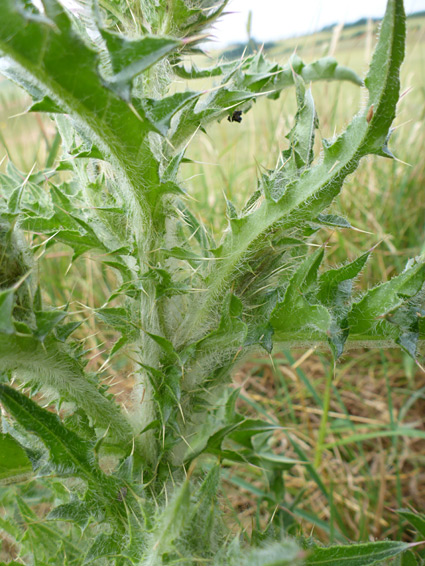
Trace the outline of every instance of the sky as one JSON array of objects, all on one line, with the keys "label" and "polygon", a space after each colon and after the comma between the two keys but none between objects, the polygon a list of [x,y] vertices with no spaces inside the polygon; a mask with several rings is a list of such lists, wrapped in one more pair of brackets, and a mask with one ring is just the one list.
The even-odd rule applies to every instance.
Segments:
[{"label": "sky", "polygon": [[[215,24],[214,34],[217,40],[216,47],[239,42],[247,42],[247,22],[249,11],[252,10],[252,37],[261,42],[311,33],[320,30],[323,26],[339,22],[349,23],[364,17],[383,17],[387,0],[230,0],[226,11],[234,13],[228,14]],[[425,10],[425,0],[405,0],[406,13]]]}]

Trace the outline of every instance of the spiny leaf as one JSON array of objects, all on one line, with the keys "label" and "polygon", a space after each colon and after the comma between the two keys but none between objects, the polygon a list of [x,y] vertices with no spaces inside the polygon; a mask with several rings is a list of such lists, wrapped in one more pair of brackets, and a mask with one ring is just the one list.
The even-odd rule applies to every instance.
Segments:
[{"label": "spiny leaf", "polygon": [[163,337],[147,331],[144,332],[157,343],[166,354],[172,357],[176,357],[177,355],[176,351],[171,341]]},{"label": "spiny leaf", "polygon": [[93,515],[93,510],[85,503],[81,501],[72,501],[71,503],[63,504],[52,509],[47,516],[45,520],[73,522],[84,528],[86,527]]},{"label": "spiny leaf", "polygon": [[[103,158],[112,162],[125,182],[126,199],[139,209],[140,218],[147,218],[150,214],[146,197],[140,189],[150,181],[149,174],[155,159],[144,139],[148,132],[154,130],[152,123],[114,92],[114,82],[108,85],[98,72],[99,55],[86,45],[86,41],[80,37],[65,11],[56,0],[45,0],[44,5],[46,16],[39,14],[34,6],[24,6],[12,0],[5,0],[2,4],[2,17],[0,23],[0,50],[6,57],[7,67],[2,71],[20,84],[39,100],[47,96],[74,120],[73,124],[85,139],[89,131],[91,141]],[[148,48],[145,60],[129,61],[128,56],[136,56],[140,44],[128,46],[125,39],[117,39],[122,45],[114,47],[113,51],[117,58],[117,67],[126,79],[142,68],[150,65],[176,45],[176,41],[167,38],[153,59]],[[138,166],[140,146],[144,146],[144,163]],[[151,193],[151,200],[156,201]]]},{"label": "spiny leaf", "polygon": [[[239,462],[259,462],[261,458],[261,454],[256,454],[252,442],[253,438],[259,434],[271,433],[281,428],[279,426],[255,419],[244,419],[239,415],[235,415],[235,422],[226,425],[218,429],[212,434],[208,434],[196,448],[188,454],[187,461],[191,461],[203,453],[212,454],[216,455],[219,459],[226,459]],[[224,449],[222,445],[227,437],[248,450],[241,452],[237,452]]]},{"label": "spiny leaf", "polygon": [[[399,90],[399,70],[404,54],[405,20],[402,0],[389,0],[377,49],[378,55],[373,58],[367,86],[370,90],[369,103],[374,105],[375,117],[371,121],[367,120],[367,110],[361,115],[354,117],[347,130],[334,141],[325,144],[323,161],[308,169],[299,177],[288,183],[278,200],[266,198],[258,208],[244,217],[244,221],[235,233],[229,231],[220,247],[220,258],[229,258],[222,262],[207,276],[208,292],[211,297],[217,296],[232,283],[235,271],[240,270],[251,249],[260,244],[271,230],[278,230],[283,233],[299,225],[301,221],[312,220],[326,209],[341,189],[345,178],[356,169],[361,158],[371,152],[377,152],[377,146],[382,143],[382,137],[387,134],[394,116]],[[318,306],[313,326],[317,324],[323,332],[327,325],[326,314],[322,307]]]},{"label": "spiny leaf", "polygon": [[144,98],[141,104],[146,118],[152,123],[152,127],[165,136],[170,128],[171,120],[175,114],[185,107],[186,105],[199,99],[200,93],[187,91],[187,92],[178,93],[156,100],[157,99]]},{"label": "spiny leaf", "polygon": [[37,328],[34,334],[39,341],[43,342],[49,333],[67,316],[66,312],[59,310],[53,310],[49,311],[35,311],[36,323]]},{"label": "spiny leaf", "polygon": [[291,147],[293,151],[298,153],[304,166],[310,165],[314,157],[313,149],[314,147],[315,131],[317,127],[317,119],[313,97],[310,89],[306,90],[303,79],[294,72],[294,80],[296,88],[296,92],[298,103],[298,108],[295,120],[295,125],[291,131],[287,136],[291,143]]},{"label": "spiny leaf", "polygon": [[[141,124],[126,105],[105,88],[97,72],[97,54],[88,48],[74,30],[64,10],[55,0],[45,0],[46,17],[34,17],[33,8],[29,9],[22,8],[12,0],[4,0],[2,7],[2,16],[0,28],[0,48],[4,53],[16,58],[20,65],[52,91],[47,94],[55,101],[61,98],[60,103],[68,113],[76,113],[83,117],[97,129],[102,121],[109,132],[112,140],[115,135],[127,140],[126,146],[129,142],[129,135],[140,135]],[[102,116],[102,120],[97,123],[97,115]]]},{"label": "spiny leaf", "polygon": [[321,275],[318,282],[319,288],[317,294],[317,296],[322,303],[327,304],[338,304],[338,293],[337,291],[340,284],[346,281],[354,279],[358,275],[365,265],[369,257],[371,252],[366,252],[353,261],[339,268],[327,270]]},{"label": "spiny leaf", "polygon": [[58,475],[79,477],[86,481],[89,487],[90,493],[95,494],[93,501],[95,508],[104,507],[112,521],[119,521],[123,513],[122,504],[115,499],[120,487],[120,483],[116,478],[106,475],[100,468],[96,462],[92,443],[83,439],[62,424],[57,415],[39,407],[34,401],[12,388],[5,385],[0,385],[0,401],[4,407],[26,431],[34,434],[43,442],[49,453],[49,464]]},{"label": "spiny leaf", "polygon": [[177,74],[186,78],[201,78],[207,76],[214,76],[223,75],[221,87],[215,90],[203,101],[195,109],[195,105],[188,106],[178,119],[179,121],[170,139],[175,147],[180,147],[196,130],[200,125],[204,127],[213,120],[220,120],[228,115],[230,109],[239,108],[245,110],[249,109],[253,100],[264,94],[276,98],[283,89],[293,86],[294,82],[293,70],[306,82],[321,80],[347,80],[359,85],[363,85],[363,81],[350,69],[340,66],[334,58],[323,58],[314,63],[306,65],[297,57],[291,59],[291,63],[282,67],[265,59],[264,53],[260,51],[255,55],[249,57],[244,61],[237,61],[230,63],[223,63],[213,72],[209,69],[201,71],[194,66],[188,72],[181,65],[174,68]]},{"label": "spiny leaf", "polygon": [[190,494],[190,484],[186,480],[175,492],[173,499],[163,511],[156,524],[151,552],[151,559],[155,556],[162,557],[163,553],[172,548],[173,548],[173,542],[181,535],[189,516]]},{"label": "spiny leaf", "polygon": [[258,344],[266,350],[270,354],[273,348],[273,339],[274,329],[270,323],[266,323],[259,325],[250,325],[248,329],[248,335],[246,340],[244,346],[250,346],[256,344]]},{"label": "spiny leaf", "polygon": [[367,292],[362,299],[353,305],[348,315],[348,321],[350,329],[350,334],[367,334],[373,332],[378,325],[389,328],[391,323],[378,319],[390,313],[402,305],[410,298],[417,294],[424,284],[425,278],[425,262],[419,259],[416,261],[411,261],[400,275],[393,277],[390,281],[372,289]]},{"label": "spiny leaf", "polygon": [[300,295],[301,294],[307,292],[311,286],[316,282],[319,268],[324,256],[324,248],[319,248],[317,251],[307,257],[296,270],[291,278],[287,289],[285,295],[283,303],[289,304],[293,302],[296,302]]},{"label": "spiny leaf", "polygon": [[194,63],[189,67],[183,64],[177,64],[173,65],[173,71],[178,77],[186,79],[200,79],[213,77],[221,75],[234,68],[234,61],[229,63],[220,64],[207,68],[201,69]]},{"label": "spiny leaf", "polygon": [[101,34],[106,43],[111,60],[114,74],[112,81],[108,81],[123,99],[130,101],[130,93],[132,81],[135,77],[143,72],[163,58],[178,47],[182,45],[182,42],[173,38],[147,36],[137,40],[132,40],[121,35],[101,29]]},{"label": "spiny leaf", "polygon": [[296,54],[291,57],[291,65],[297,74],[300,74],[306,83],[318,80],[346,80],[360,86],[364,85],[362,79],[352,70],[344,66],[339,65],[336,59],[330,56],[321,58],[316,61],[309,64],[304,64]]},{"label": "spiny leaf", "polygon": [[84,373],[80,362],[70,354],[69,348],[50,335],[45,340],[43,344],[33,336],[29,327],[21,329],[21,333],[12,335],[0,334],[0,362],[4,370],[12,369],[24,373],[33,370],[33,379],[55,391],[62,397],[72,401],[86,412],[99,428],[109,429],[112,438],[118,439],[120,444],[129,446],[132,440],[132,429],[125,417],[121,414],[117,405],[103,395],[87,377]]},{"label": "spiny leaf", "polygon": [[36,434],[43,442],[49,451],[52,464],[58,472],[66,474],[76,474],[96,482],[99,471],[95,463],[93,453],[90,444],[82,440],[74,433],[64,427],[60,422],[58,417],[54,414],[41,408],[29,398],[12,388],[5,385],[0,385],[0,400],[4,406],[27,431]]},{"label": "spiny leaf", "polygon": [[81,552],[77,544],[74,543],[71,538],[67,536],[59,530],[55,529],[53,525],[39,519],[39,518],[21,497],[17,497],[17,502],[20,514],[26,523],[27,530],[26,534],[33,538],[32,545],[37,547],[39,554],[42,547],[46,550],[48,555],[52,555],[59,554],[58,559],[64,562],[66,554],[70,560],[80,558]]},{"label": "spiny leaf", "polygon": [[92,544],[89,549],[82,563],[84,565],[92,563],[93,561],[103,557],[116,557],[120,556],[121,552],[121,545],[116,535],[111,535],[102,533],[97,536]]},{"label": "spiny leaf", "polygon": [[312,332],[318,332],[324,334],[328,331],[330,324],[330,315],[326,308],[319,304],[310,303],[304,295],[317,280],[318,269],[323,258],[325,249],[321,248],[314,253],[308,256],[295,272],[290,281],[285,293],[283,301],[277,304],[272,313],[270,321],[278,338],[286,333],[287,335],[310,327]]},{"label": "spiny leaf", "polygon": [[138,337],[138,331],[132,319],[131,314],[127,308],[123,307],[103,307],[95,310],[95,313],[97,317],[109,326],[121,332],[125,336],[131,339]]},{"label": "spiny leaf", "polygon": [[69,322],[65,324],[61,325],[57,325],[55,329],[55,333],[58,340],[65,342],[74,331],[80,327],[83,321],[76,321],[72,322]]}]

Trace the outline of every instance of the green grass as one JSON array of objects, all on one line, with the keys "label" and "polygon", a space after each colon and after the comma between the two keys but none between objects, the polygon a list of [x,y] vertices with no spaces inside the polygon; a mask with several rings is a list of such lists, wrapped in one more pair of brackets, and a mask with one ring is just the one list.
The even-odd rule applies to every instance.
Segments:
[{"label": "green grass", "polygon": [[[267,500],[271,480],[260,469],[234,466],[226,470],[226,495],[222,502],[232,526],[249,530],[256,521],[265,526],[273,513],[280,511],[288,530],[312,533],[324,540],[367,540],[371,537],[410,539],[411,534],[390,509],[411,505],[422,512],[425,503],[424,444],[425,375],[398,351],[349,353],[337,368],[334,380],[325,380],[331,370],[329,356],[313,352],[274,352],[273,359],[259,355],[240,367],[235,376],[235,385],[242,387],[241,408],[248,413],[256,410],[286,428],[274,437],[275,450],[308,463],[298,464],[285,477],[284,491],[279,507]],[[407,258],[425,250],[424,161],[425,133],[425,18],[410,20],[406,62],[402,74],[403,90],[412,89],[401,99],[391,146],[399,161],[372,159],[364,161],[355,177],[348,180],[335,208],[357,228],[344,234],[323,229],[320,240],[328,240],[328,261],[335,265],[379,243],[359,283],[364,289],[402,269]],[[291,128],[296,107],[294,91],[285,91],[278,101],[260,100],[240,124],[224,121],[211,127],[209,135],[199,134],[188,155],[194,162],[184,168],[187,192],[197,201],[198,214],[219,233],[222,226],[227,197],[240,207],[256,187],[256,179],[264,168],[272,167],[288,144],[285,135]],[[71,300],[71,308],[89,323],[80,328],[92,369],[98,369],[105,362],[104,347],[116,338],[95,325],[90,309],[101,306],[114,287],[113,273],[99,267],[94,258],[80,258],[70,267],[71,251],[56,245],[43,256],[40,266],[47,301],[60,306]],[[55,133],[53,123],[46,117],[21,114],[30,101],[5,80],[0,83],[0,160],[7,154],[23,172],[46,161]],[[325,138],[340,130],[363,99],[361,90],[350,84],[312,85],[320,120],[320,137]],[[370,57],[371,35],[367,28],[349,28],[338,40],[335,57],[362,74]],[[313,36],[284,41],[269,53],[280,62],[285,62],[294,48],[306,61],[328,53],[333,34],[326,32]],[[105,379],[114,384],[112,389],[124,403],[132,384],[124,355],[105,371]],[[69,270],[67,290],[55,283]],[[409,436],[406,430],[421,431],[422,437]],[[240,525],[229,507],[238,511]],[[331,395],[327,411],[327,391]]]}]

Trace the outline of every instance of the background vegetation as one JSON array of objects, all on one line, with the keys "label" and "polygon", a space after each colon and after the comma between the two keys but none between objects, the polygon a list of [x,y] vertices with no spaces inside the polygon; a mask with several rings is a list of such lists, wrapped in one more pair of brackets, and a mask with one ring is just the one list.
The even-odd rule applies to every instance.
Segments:
[{"label": "background vegetation", "polygon": [[[400,351],[353,351],[339,364],[329,400],[323,392],[330,372],[330,356],[313,352],[279,352],[276,348],[272,357],[260,356],[239,367],[234,385],[242,388],[239,410],[249,415],[253,409],[286,428],[274,436],[274,450],[311,463],[294,466],[286,476],[285,495],[288,522],[296,533],[312,534],[325,542],[346,539],[361,541],[387,537],[412,541],[411,528],[391,510],[403,507],[425,508],[425,373]],[[358,284],[368,287],[401,271],[407,259],[425,251],[424,153],[425,139],[425,18],[408,19],[407,57],[402,70],[402,91],[407,92],[398,105],[397,129],[391,141],[398,162],[368,157],[337,200],[341,215],[349,218],[356,230],[345,234],[329,229],[327,235],[327,261],[334,264],[356,256],[379,243]],[[241,206],[264,168],[272,168],[279,152],[288,146],[284,134],[290,130],[296,110],[294,93],[289,89],[276,101],[261,100],[240,124],[223,121],[212,126],[207,135],[200,134],[187,155],[193,162],[185,165],[186,187],[204,221],[219,232],[225,225],[226,197]],[[85,319],[109,297],[115,285],[113,272],[84,256],[71,264],[72,250],[56,245],[41,258],[40,268],[46,304],[60,306],[68,302]],[[30,100],[6,79],[0,82],[0,158],[4,169],[8,156],[23,171],[30,171],[35,164],[45,165],[57,141],[54,123],[39,114],[22,115]],[[363,76],[377,33],[374,25],[366,24],[339,31],[327,31],[311,36],[277,43],[268,50],[271,58],[283,64],[294,49],[307,62],[330,53]],[[268,499],[268,484],[260,469],[229,465],[223,472],[226,479],[222,505],[226,512],[228,524],[249,534],[254,524],[266,525],[274,511]],[[319,138],[332,136],[334,130],[339,131],[358,107],[362,91],[347,82],[312,85],[320,119]],[[80,331],[89,360],[88,369],[98,370],[106,364],[106,352],[117,337],[109,330],[102,331],[91,317],[92,325],[84,325]],[[128,360],[124,354],[104,369],[104,380],[124,406],[133,381]],[[0,556],[4,560],[14,556],[14,548],[5,540]],[[43,506],[42,496],[28,484],[28,495]],[[67,288],[58,283],[69,269]]]}]

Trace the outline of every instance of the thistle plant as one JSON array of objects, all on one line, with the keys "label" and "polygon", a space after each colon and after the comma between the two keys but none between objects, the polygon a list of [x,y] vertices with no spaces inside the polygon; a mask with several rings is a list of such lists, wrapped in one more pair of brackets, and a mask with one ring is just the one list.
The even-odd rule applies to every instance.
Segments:
[{"label": "thistle plant", "polygon": [[[350,228],[349,222],[328,210],[346,180],[368,154],[392,158],[388,142],[399,96],[399,70],[404,57],[405,19],[402,0],[389,0],[369,72],[364,80],[329,56],[306,65],[296,54],[283,66],[270,62],[261,51],[237,61],[218,63],[204,70],[191,63],[189,56],[200,51],[210,25],[224,12],[226,0],[102,1],[65,6],[55,1],[0,0],[0,71],[25,89],[34,99],[29,111],[48,113],[57,125],[63,152],[55,143],[43,169],[26,173],[9,163],[0,178],[0,399],[3,409],[2,428],[3,480],[18,482],[36,477],[39,491],[52,505],[41,521],[26,500],[25,486],[17,499],[18,515],[0,517],[0,524],[20,547],[27,564],[325,564],[374,564],[406,551],[408,543],[386,541],[352,546],[326,547],[286,538],[279,511],[251,548],[227,531],[219,510],[220,469],[223,461],[263,467],[278,499],[284,473],[295,461],[272,453],[268,440],[277,427],[263,420],[245,418],[236,411],[237,392],[230,388],[233,367],[257,348],[270,352],[282,342],[290,347],[317,347],[328,350],[336,362],[346,349],[361,347],[400,347],[416,360],[418,342],[424,331],[422,313],[425,266],[423,258],[411,259],[402,273],[360,295],[352,287],[372,251],[339,267],[322,268],[326,245],[310,246],[322,227]],[[247,113],[259,97],[277,98],[285,88],[293,88],[299,108],[277,167],[262,174],[242,210],[227,202],[228,226],[218,241],[192,209],[181,175],[188,146],[212,124],[238,112]],[[73,261],[88,252],[116,274],[117,287],[95,316],[120,336],[108,353],[108,362],[124,353],[132,361],[135,384],[127,413],[121,409],[102,382],[102,373],[86,372],[84,351],[74,334],[79,326],[69,307],[46,308],[35,258],[57,242],[73,248]],[[324,142],[320,156],[314,153],[318,121],[310,83],[323,80],[350,81],[367,90],[368,100],[342,134]],[[208,90],[177,92],[173,79],[211,78],[215,85]],[[56,403],[57,414],[42,408],[32,396],[42,390]],[[9,489],[2,494],[5,507],[14,496]],[[29,387],[30,395],[22,394],[16,384]]]}]

